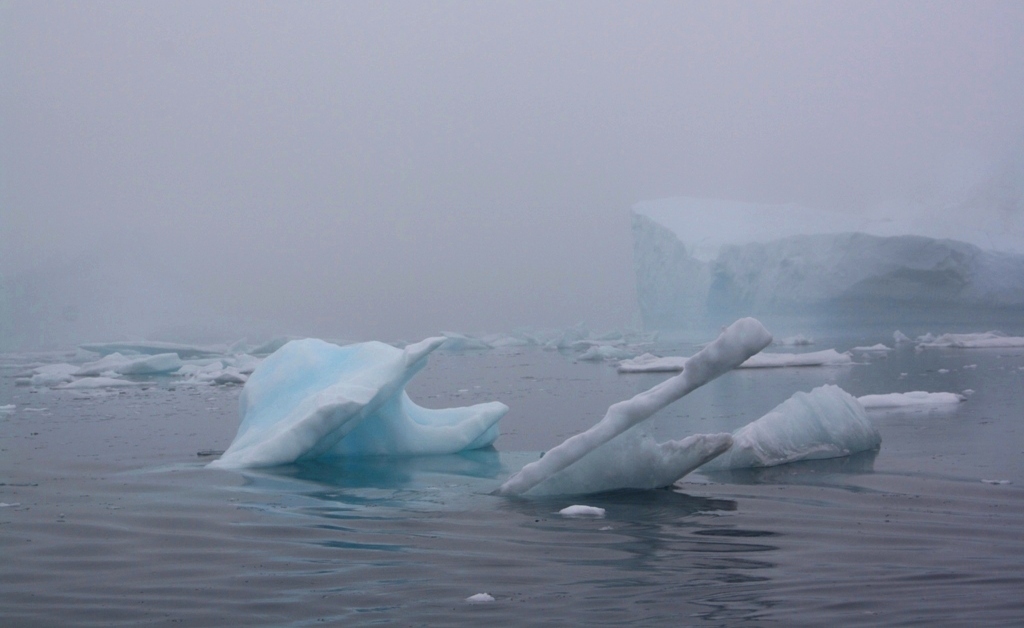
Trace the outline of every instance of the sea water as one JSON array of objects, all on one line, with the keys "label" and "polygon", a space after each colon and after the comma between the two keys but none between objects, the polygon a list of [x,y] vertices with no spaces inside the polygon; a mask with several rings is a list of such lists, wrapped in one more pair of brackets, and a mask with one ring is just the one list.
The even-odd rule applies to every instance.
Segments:
[{"label": "sea water", "polygon": [[[912,391],[972,392],[958,405],[869,413],[882,436],[881,450],[844,458],[733,473],[692,473],[671,489],[538,499],[512,499],[490,495],[503,480],[547,449],[598,421],[608,406],[664,380],[669,374],[620,375],[610,364],[577,361],[578,354],[531,347],[436,355],[407,389],[414,400],[430,408],[499,400],[511,406],[494,449],[440,457],[355,459],[333,466],[313,464],[239,472],[206,469],[212,451],[225,449],[237,429],[238,386],[188,386],[167,377],[140,378],[144,386],[108,391],[62,391],[14,386],[13,374],[41,361],[64,361],[64,355],[0,355],[0,406],[16,406],[0,414],[0,618],[1,625],[478,625],[487,621],[505,625],[747,625],[1014,624],[1024,616],[1024,349],[916,349],[908,344],[885,354],[857,355],[854,366],[735,370],[665,409],[646,426],[660,440],[735,429],[763,415],[795,392],[833,383],[856,395]],[[862,328],[814,335],[813,350],[892,343],[892,330]],[[696,339],[660,343],[645,349],[663,355],[691,355]],[[558,512],[575,504],[604,509],[602,517],[567,517]],[[1008,320],[1004,332],[1024,333]],[[903,325],[909,335],[930,330]],[[986,331],[947,327],[929,331]]]}]

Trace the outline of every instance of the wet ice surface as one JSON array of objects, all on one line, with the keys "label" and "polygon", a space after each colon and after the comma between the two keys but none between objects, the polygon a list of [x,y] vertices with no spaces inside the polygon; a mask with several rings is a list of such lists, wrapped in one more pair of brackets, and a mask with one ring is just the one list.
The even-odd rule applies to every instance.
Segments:
[{"label": "wet ice surface", "polygon": [[[488,621],[519,625],[560,623],[757,625],[1013,623],[1023,614],[1024,560],[1024,435],[1021,428],[1024,349],[900,348],[846,367],[733,371],[652,418],[650,430],[660,440],[735,429],[763,415],[795,392],[834,383],[856,396],[920,390],[938,392],[976,391],[960,404],[869,412],[883,439],[879,452],[759,470],[690,474],[676,489],[541,499],[507,499],[489,495],[504,479],[545,450],[598,421],[608,407],[667,378],[665,374],[620,375],[608,364],[574,361],[574,354],[520,346],[480,353],[437,354],[407,389],[414,401],[428,407],[449,407],[498,400],[510,405],[495,450],[443,457],[354,461],[348,464],[295,466],[244,473],[208,470],[197,451],[225,449],[237,427],[238,386],[184,387],[157,376],[129,389],[62,391],[13,386],[22,356],[2,356],[0,377],[0,417],[0,578],[3,625],[134,625],[141,623],[280,625],[316,623],[474,624]],[[892,341],[892,329],[830,337],[815,330],[816,347],[850,348]],[[563,517],[558,511],[579,504],[606,510],[603,518]],[[689,356],[697,347],[682,343],[657,349]],[[485,605],[465,602],[482,591],[495,599]]]}]

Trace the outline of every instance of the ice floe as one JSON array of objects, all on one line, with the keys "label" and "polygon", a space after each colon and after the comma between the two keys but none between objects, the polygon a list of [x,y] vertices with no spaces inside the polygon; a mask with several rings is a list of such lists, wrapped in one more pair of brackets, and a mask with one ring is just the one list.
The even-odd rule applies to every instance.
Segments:
[{"label": "ice floe", "polygon": [[956,393],[946,392],[935,392],[914,391],[910,392],[868,395],[858,397],[858,400],[865,409],[897,408],[938,405],[956,404],[965,400],[964,396]]},{"label": "ice floe", "polygon": [[497,423],[509,408],[497,401],[463,408],[427,409],[414,404],[404,390],[409,380],[426,365],[428,355],[446,342],[444,337],[436,337],[399,349],[376,341],[342,347],[314,339],[291,341],[266,359],[250,376],[240,398],[241,423],[236,437],[220,459],[210,466],[228,468],[260,467],[341,456],[446,454],[490,446],[498,435]]},{"label": "ice floe", "polygon": [[557,513],[565,517],[579,517],[602,518],[606,515],[606,510],[603,508],[584,505],[573,505],[562,509]]},{"label": "ice floe", "polygon": [[[804,353],[758,353],[741,364],[736,368],[768,368],[853,365],[852,356],[848,353],[839,353],[834,348],[820,351]],[[690,358],[679,356],[660,357],[647,353],[632,359],[620,362],[618,366],[619,372],[628,373],[659,372],[675,372],[684,370]]]},{"label": "ice floe", "polygon": [[183,364],[177,353],[166,353],[128,357],[116,352],[107,355],[96,361],[84,364],[72,374],[77,377],[90,376],[96,376],[108,373],[124,375],[146,375],[168,373],[178,370]]},{"label": "ice floe", "polygon": [[936,337],[930,334],[918,338],[918,348],[1024,348],[1024,337],[1014,336],[1008,336],[996,331],[989,332],[957,334],[949,333]]}]

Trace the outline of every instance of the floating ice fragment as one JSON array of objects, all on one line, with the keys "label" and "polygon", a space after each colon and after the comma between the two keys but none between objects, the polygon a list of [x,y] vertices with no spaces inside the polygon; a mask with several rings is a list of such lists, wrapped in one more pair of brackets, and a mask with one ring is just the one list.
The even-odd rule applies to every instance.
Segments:
[{"label": "floating ice fragment", "polygon": [[987,484],[996,485],[1008,485],[1012,483],[1010,480],[1002,479],[983,479],[980,481]]},{"label": "floating ice fragment", "polygon": [[85,364],[74,373],[75,376],[96,376],[111,373],[125,375],[142,375],[170,373],[182,368],[182,361],[176,353],[167,353],[152,355],[127,357],[115,352],[105,356],[99,360]]},{"label": "floating ice fragment", "polygon": [[562,509],[557,513],[565,517],[581,517],[604,518],[606,511],[602,508],[584,505],[573,505]]},{"label": "floating ice fragment", "polygon": [[141,382],[134,382],[126,380],[108,377],[86,377],[55,387],[61,389],[88,389],[139,386]]},{"label": "floating ice fragment", "polygon": [[942,348],[946,347],[957,348],[1019,348],[1024,347],[1024,337],[1008,336],[996,331],[962,334],[944,334],[936,338],[930,334],[918,338],[918,346],[922,348]]},{"label": "floating ice fragment", "polygon": [[79,345],[81,349],[104,355],[122,352],[154,355],[165,353],[174,353],[183,359],[203,357],[210,357],[224,353],[228,349],[224,347],[207,347],[155,341],[145,341],[131,342],[125,341],[121,342],[91,343]]},{"label": "floating ice fragment", "polygon": [[475,594],[465,599],[465,601],[469,603],[483,603],[494,602],[496,598],[485,592],[481,593]]},{"label": "floating ice fragment", "polygon": [[880,343],[870,346],[858,346],[851,349],[851,351],[856,352],[867,353],[886,352],[894,350],[892,348]]},{"label": "floating ice fragment", "polygon": [[596,345],[589,348],[577,358],[582,361],[592,361],[619,360],[629,358],[636,354],[626,349],[609,345]]},{"label": "floating ice fragment", "polygon": [[913,392],[869,395],[858,397],[858,401],[866,409],[895,408],[928,405],[936,405],[955,404],[964,401],[965,397],[956,393],[946,392],[937,392],[933,393],[922,391],[911,391]]},{"label": "floating ice fragment", "polygon": [[[719,337],[690,359],[681,373],[630,399],[611,405],[602,420],[585,432],[575,435],[549,451],[540,459],[527,465],[498,489],[496,494],[517,495],[537,491],[533,494],[579,493],[622,488],[653,488],[670,484],[698,466],[725,451],[732,441],[728,434],[701,435],[661,444],[653,444],[653,439],[639,435],[634,429],[622,447],[612,441],[669,404],[732,369],[771,343],[771,336],[758,320],[746,318],[731,324]],[[640,465],[622,452],[631,449],[643,452]],[[572,469],[578,465],[582,471]],[[629,471],[639,469],[640,473]]]},{"label": "floating ice fragment", "polygon": [[240,398],[241,423],[237,435],[222,457],[210,466],[228,468],[260,467],[341,456],[447,454],[490,446],[498,435],[497,422],[509,409],[497,401],[463,408],[427,409],[414,404],[405,392],[405,385],[426,363],[428,355],[446,340],[438,336],[400,349],[376,341],[339,347],[314,338],[290,342],[263,361],[247,381]]},{"label": "floating ice fragment", "polygon": [[[803,353],[760,353],[752,356],[736,368],[765,368],[827,366],[837,366],[854,364],[849,353],[840,353],[833,349],[822,350],[822,351]],[[660,357],[647,353],[632,359],[619,362],[618,372],[629,373],[656,372],[674,372],[683,371],[690,358],[678,356]]]},{"label": "floating ice fragment", "polygon": [[16,409],[16,404],[9,404],[0,406],[0,414],[6,414],[13,413]]},{"label": "floating ice fragment", "polygon": [[912,341],[911,339],[900,331],[896,330],[893,335],[894,341],[897,345],[911,343]]},{"label": "floating ice fragment", "polygon": [[859,401],[837,386],[827,385],[816,388],[809,393],[798,392],[767,414],[733,433],[733,446],[729,451],[705,465],[704,469],[717,470],[774,466],[804,460],[835,458],[878,448],[881,441],[880,435],[868,420],[864,410]]}]

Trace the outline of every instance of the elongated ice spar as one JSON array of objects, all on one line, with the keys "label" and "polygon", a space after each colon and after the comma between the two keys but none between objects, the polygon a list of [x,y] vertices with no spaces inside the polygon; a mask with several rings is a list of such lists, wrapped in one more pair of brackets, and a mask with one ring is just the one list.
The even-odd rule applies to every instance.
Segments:
[{"label": "elongated ice spar", "polygon": [[[658,411],[696,389],[734,368],[772,343],[772,336],[758,320],[746,317],[737,321],[724,330],[718,338],[687,361],[685,368],[681,373],[630,399],[611,405],[603,419],[588,430],[572,437],[550,450],[540,459],[525,466],[494,492],[499,495],[521,495],[582,459],[586,455],[650,417]],[[728,447],[714,447],[706,453],[713,458]],[[699,456],[695,468],[710,458]]]}]

